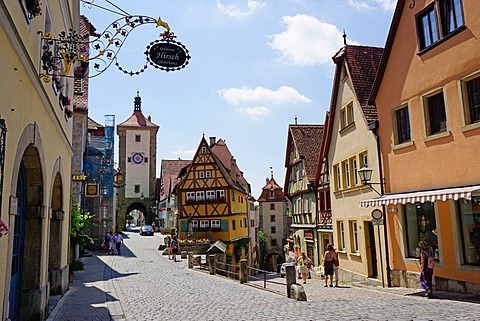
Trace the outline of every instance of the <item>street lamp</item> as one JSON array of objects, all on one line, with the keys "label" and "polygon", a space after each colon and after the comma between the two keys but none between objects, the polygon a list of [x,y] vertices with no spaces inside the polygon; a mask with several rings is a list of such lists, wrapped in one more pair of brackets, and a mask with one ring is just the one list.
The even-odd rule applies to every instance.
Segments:
[{"label": "street lamp", "polygon": [[373,169],[369,168],[366,166],[365,166],[357,171],[360,179],[363,185],[367,185],[374,190],[377,194],[381,196],[382,194],[377,191],[372,185],[373,184],[381,185],[384,183],[372,183],[371,180],[370,182],[373,171]]}]

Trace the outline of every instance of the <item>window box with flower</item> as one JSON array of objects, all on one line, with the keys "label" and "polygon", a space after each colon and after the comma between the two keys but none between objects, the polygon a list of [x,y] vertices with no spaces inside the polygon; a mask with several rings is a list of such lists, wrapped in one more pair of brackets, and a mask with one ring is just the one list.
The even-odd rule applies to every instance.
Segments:
[{"label": "window box with flower", "polygon": [[26,9],[28,13],[28,18],[31,19],[41,15],[42,13],[42,7],[41,9],[42,4],[41,4],[40,0],[25,0]]},{"label": "window box with flower", "polygon": [[4,236],[3,235],[8,233],[9,231],[8,226],[4,223],[2,219],[0,219],[0,237]]}]

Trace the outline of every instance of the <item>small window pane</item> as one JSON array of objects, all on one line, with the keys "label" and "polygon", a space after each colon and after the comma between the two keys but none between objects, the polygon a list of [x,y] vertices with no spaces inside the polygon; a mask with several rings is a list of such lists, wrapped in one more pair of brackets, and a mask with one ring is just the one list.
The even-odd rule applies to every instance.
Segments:
[{"label": "small window pane", "polygon": [[447,126],[446,123],[446,118],[445,105],[444,101],[443,92],[427,98],[427,104],[428,112],[430,127],[430,135],[446,131]]},{"label": "small window pane", "polygon": [[470,116],[470,123],[472,123],[480,121],[480,76],[474,79],[466,82],[468,108]]}]

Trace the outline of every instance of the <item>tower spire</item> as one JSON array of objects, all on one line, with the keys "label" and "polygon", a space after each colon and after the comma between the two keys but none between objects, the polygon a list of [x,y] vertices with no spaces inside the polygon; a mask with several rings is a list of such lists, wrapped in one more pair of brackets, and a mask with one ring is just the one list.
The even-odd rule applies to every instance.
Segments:
[{"label": "tower spire", "polygon": [[141,97],[139,96],[139,92],[137,89],[137,95],[134,99],[134,112],[138,112],[137,111],[141,112]]}]

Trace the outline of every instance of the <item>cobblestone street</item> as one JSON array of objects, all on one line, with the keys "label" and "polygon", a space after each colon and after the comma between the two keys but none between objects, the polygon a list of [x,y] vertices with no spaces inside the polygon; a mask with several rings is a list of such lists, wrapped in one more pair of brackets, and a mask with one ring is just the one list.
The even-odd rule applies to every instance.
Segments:
[{"label": "cobblestone street", "polygon": [[[51,314],[49,320],[105,320],[107,309],[113,320],[478,320],[480,315],[480,304],[468,296],[444,293],[438,293],[438,299],[428,300],[420,295],[419,290],[398,288],[390,289],[369,289],[350,284],[344,284],[339,288],[325,288],[321,279],[310,279],[305,286],[308,301],[302,302],[287,298],[286,295],[260,289],[254,286],[242,285],[237,281],[218,276],[211,276],[201,271],[188,269],[186,258],[179,262],[173,262],[156,249],[163,241],[163,236],[159,234],[153,236],[139,236],[138,231],[125,232],[125,245],[121,256],[111,256],[97,252],[87,259],[92,262],[97,261],[97,265],[104,263],[104,271],[94,270],[87,263],[86,270],[77,272],[78,278],[91,272],[99,276],[99,280],[89,283],[89,287],[83,287],[79,284],[73,283],[69,294],[62,298]],[[82,304],[74,304],[75,291],[91,291],[89,297],[82,299]],[[99,302],[103,294],[104,302]],[[87,302],[96,299],[91,303]]]}]

